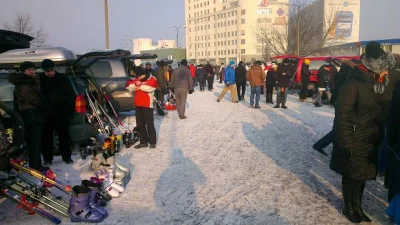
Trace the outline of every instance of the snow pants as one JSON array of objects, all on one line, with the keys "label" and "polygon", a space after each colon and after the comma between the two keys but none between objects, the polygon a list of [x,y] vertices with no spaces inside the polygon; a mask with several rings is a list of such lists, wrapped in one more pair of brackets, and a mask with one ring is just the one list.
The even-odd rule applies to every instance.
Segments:
[{"label": "snow pants", "polygon": [[238,102],[237,95],[237,89],[236,84],[234,84],[227,86],[226,84],[223,90],[219,96],[218,98],[219,102],[225,95],[229,90],[231,92],[231,96],[232,100],[233,103]]},{"label": "snow pants", "polygon": [[148,143],[152,144],[156,144],[156,132],[154,124],[154,117],[153,108],[140,107],[136,107],[135,112],[137,128],[139,133],[140,140],[140,144],[148,144]]},{"label": "snow pants", "polygon": [[176,102],[176,106],[179,117],[184,117],[185,115],[186,102],[188,94],[188,90],[183,88],[175,88],[175,92]]}]

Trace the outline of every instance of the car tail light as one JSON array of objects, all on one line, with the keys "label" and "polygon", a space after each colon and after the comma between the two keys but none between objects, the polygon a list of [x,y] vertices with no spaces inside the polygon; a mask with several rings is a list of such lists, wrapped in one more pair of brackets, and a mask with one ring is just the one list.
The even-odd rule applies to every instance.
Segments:
[{"label": "car tail light", "polygon": [[75,105],[75,109],[77,113],[86,113],[87,109],[86,107],[86,103],[84,95],[78,95],[76,98]]}]

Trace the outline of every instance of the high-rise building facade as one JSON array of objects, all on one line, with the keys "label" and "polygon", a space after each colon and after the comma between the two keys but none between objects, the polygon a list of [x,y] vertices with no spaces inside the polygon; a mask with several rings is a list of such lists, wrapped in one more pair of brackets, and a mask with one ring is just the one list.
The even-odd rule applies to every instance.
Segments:
[{"label": "high-rise building facade", "polygon": [[141,51],[150,50],[160,49],[167,48],[176,48],[176,41],[174,40],[158,40],[156,44],[153,44],[153,40],[148,38],[140,38],[136,39],[133,39],[133,54],[140,54]]},{"label": "high-rise building facade", "polygon": [[186,48],[187,58],[198,63],[204,63],[209,60],[212,63],[226,63],[230,60],[240,61],[241,60],[247,62],[262,58],[264,50],[262,44],[256,39],[257,23],[263,23],[278,24],[288,19],[289,0],[185,0],[186,34]]}]

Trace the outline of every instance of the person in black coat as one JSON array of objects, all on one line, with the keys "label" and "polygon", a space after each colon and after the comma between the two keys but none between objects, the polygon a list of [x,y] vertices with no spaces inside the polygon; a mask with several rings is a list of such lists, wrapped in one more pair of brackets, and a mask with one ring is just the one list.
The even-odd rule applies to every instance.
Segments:
[{"label": "person in black coat", "polygon": [[42,141],[42,150],[43,158],[45,162],[45,166],[49,166],[52,164],[53,156],[53,131],[56,130],[59,138],[59,147],[63,161],[68,164],[72,164],[73,162],[71,158],[71,148],[69,134],[69,119],[73,116],[75,105],[75,95],[68,78],[64,75],[58,73],[55,69],[55,65],[53,61],[49,59],[45,59],[41,64],[42,70],[44,71],[40,78],[43,91],[46,98],[50,103],[52,108],[52,113],[47,116],[47,122],[44,126]]},{"label": "person in black coat", "polygon": [[214,76],[214,69],[210,63],[208,61],[206,65],[204,68],[207,74],[206,73],[207,77],[206,76],[208,91],[212,91],[213,90]]},{"label": "person in black coat", "polygon": [[237,87],[237,92],[239,101],[243,100],[245,95],[246,87],[246,77],[247,71],[244,65],[244,61],[240,61],[238,66],[235,70],[236,83]]},{"label": "person in black coat", "polygon": [[[348,79],[350,71],[355,67],[356,67],[359,62],[356,60],[344,60],[342,63],[340,70],[336,76],[335,77],[335,84],[336,84],[332,92],[332,95],[330,100],[330,104],[335,107],[336,100],[340,89],[346,81]],[[334,138],[334,123],[332,129],[332,130],[313,145],[313,149],[317,151],[326,156],[328,154],[324,151],[324,147],[325,148],[333,142]]]},{"label": "person in black coat", "polygon": [[196,71],[196,81],[199,83],[200,91],[204,91],[205,89],[206,78],[207,76],[206,72],[203,68],[203,65],[200,64],[197,68]]},{"label": "person in black coat", "polygon": [[266,78],[266,102],[269,103],[274,104],[273,99],[273,90],[276,84],[277,74],[277,69],[278,67],[274,62],[269,70],[268,70]]},{"label": "person in black coat", "polygon": [[400,212],[400,83],[399,81],[394,91],[387,125],[387,132],[388,156],[385,161],[388,171],[388,177],[390,180],[389,185],[389,189],[392,194],[389,199],[390,204],[386,212],[386,214],[394,220],[395,224],[400,224],[400,215],[397,213]]},{"label": "person in black coat", "polygon": [[36,75],[35,64],[26,60],[20,66],[21,73],[11,74],[9,78],[10,83],[15,84],[15,104],[17,105],[16,109],[20,114],[24,123],[25,129],[25,141],[27,145],[29,154],[29,166],[34,169],[40,171],[47,170],[42,165],[41,160],[40,141],[43,130],[43,126],[46,122],[46,117],[51,111],[51,107],[44,95],[41,86],[39,77]]},{"label": "person in black coat", "polygon": [[389,82],[387,78],[388,70],[394,66],[395,59],[391,53],[385,53],[377,42],[371,42],[366,47],[366,54],[361,55],[361,63],[351,71],[349,80],[345,83],[341,89],[336,103],[335,114],[335,137],[334,146],[331,158],[330,167],[332,170],[342,175],[342,189],[344,204],[343,215],[353,223],[369,222],[371,221],[364,213],[361,206],[364,189],[367,180],[374,180],[377,175],[377,152],[379,144],[379,130],[382,123],[383,95],[385,88]]},{"label": "person in black coat", "polygon": [[322,94],[324,93],[328,96],[328,100],[329,102],[331,96],[330,88],[332,88],[329,82],[333,78],[336,76],[337,70],[335,66],[330,60],[327,60],[325,64],[320,67],[317,74],[318,80],[318,86],[316,92],[316,96],[315,107],[320,107],[322,106],[321,101]]},{"label": "person in black coat", "polygon": [[277,92],[277,103],[275,107],[274,105],[274,108],[278,108],[280,107],[284,109],[287,109],[286,102],[288,89],[290,84],[290,69],[288,60],[286,63],[284,60],[283,64],[278,65],[277,74],[277,82],[276,86]]},{"label": "person in black coat", "polygon": [[308,93],[308,91],[310,72],[309,67],[310,61],[309,59],[305,59],[301,69],[301,79],[302,87],[301,91],[299,95],[299,101],[303,102],[306,101]]}]

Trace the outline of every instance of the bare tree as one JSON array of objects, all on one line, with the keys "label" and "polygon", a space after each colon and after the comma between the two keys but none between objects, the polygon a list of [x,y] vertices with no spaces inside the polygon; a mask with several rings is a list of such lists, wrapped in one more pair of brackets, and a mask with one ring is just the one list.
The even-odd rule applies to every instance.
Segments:
[{"label": "bare tree", "polygon": [[254,30],[254,34],[257,40],[256,46],[259,47],[261,45],[265,46],[272,55],[292,54],[302,56],[308,56],[325,47],[337,44],[339,39],[336,35],[331,35],[336,26],[336,15],[339,10],[340,12],[340,4],[329,6],[330,7],[324,6],[324,1],[317,1],[311,4],[307,3],[300,4],[300,0],[289,5],[286,13],[272,21],[266,17],[262,17],[258,18],[257,24]]},{"label": "bare tree", "polygon": [[34,47],[42,47],[46,45],[48,41],[48,35],[45,30],[43,26],[39,26],[37,29],[34,25],[34,24],[33,20],[30,14],[26,13],[22,13],[21,12],[17,13],[15,18],[11,24],[7,23],[3,23],[3,25],[5,29],[24,34],[31,36],[35,39],[31,41],[31,46]]}]

